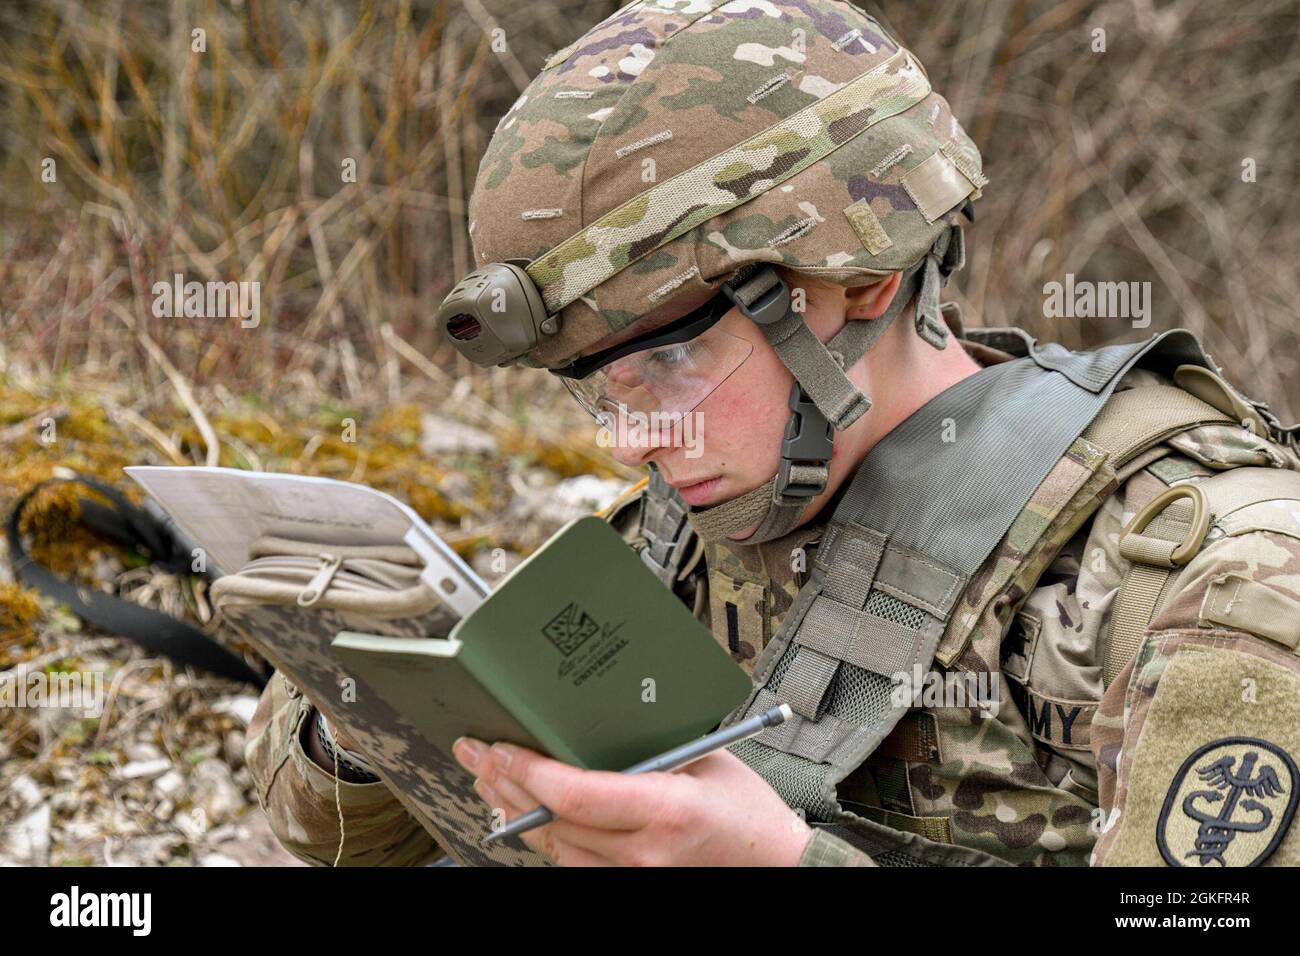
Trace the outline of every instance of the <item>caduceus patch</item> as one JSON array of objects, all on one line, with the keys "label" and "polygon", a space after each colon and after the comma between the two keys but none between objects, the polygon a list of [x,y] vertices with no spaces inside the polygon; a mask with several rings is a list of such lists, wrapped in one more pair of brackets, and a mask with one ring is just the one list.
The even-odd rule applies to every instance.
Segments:
[{"label": "caduceus patch", "polygon": [[1203,745],[1185,760],[1169,786],[1157,827],[1157,842],[1163,858],[1170,866],[1256,866],[1274,853],[1290,825],[1297,805],[1299,775],[1295,761],[1286,751],[1263,739],[1231,736]]}]

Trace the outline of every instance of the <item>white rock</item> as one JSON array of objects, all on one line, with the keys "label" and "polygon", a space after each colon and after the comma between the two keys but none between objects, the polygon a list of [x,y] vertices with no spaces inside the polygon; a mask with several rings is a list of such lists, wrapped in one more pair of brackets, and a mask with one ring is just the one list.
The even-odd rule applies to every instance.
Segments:
[{"label": "white rock", "polygon": [[145,743],[136,743],[127,746],[124,750],[127,760],[131,762],[143,762],[152,761],[164,756],[161,750],[156,745]]},{"label": "white rock", "polygon": [[222,755],[226,763],[233,767],[242,767],[244,760],[244,752],[245,736],[242,732],[232,731],[223,736]]},{"label": "white rock", "polygon": [[490,434],[471,426],[432,414],[425,414],[421,420],[422,433],[419,444],[421,453],[429,454],[463,452],[494,454],[498,448],[497,442]]},{"label": "white rock", "polygon": [[161,775],[165,773],[172,768],[171,761],[164,757],[152,760],[132,761],[121,768],[117,776],[123,779],[147,779]]},{"label": "white rock", "polygon": [[212,708],[214,712],[233,715],[246,725],[250,722],[258,704],[258,697],[249,695],[225,698],[213,704]]},{"label": "white rock", "polygon": [[76,843],[93,841],[103,835],[104,829],[103,821],[80,819],[65,823],[62,828],[63,843]]},{"label": "white rock", "polygon": [[23,774],[15,778],[10,786],[10,793],[18,798],[18,805],[20,810],[27,810],[41,802],[41,791],[39,786],[30,775]]},{"label": "white rock", "polygon": [[628,487],[626,482],[615,479],[601,479],[591,475],[583,475],[563,480],[552,486],[540,489],[532,489],[521,485],[514,488],[521,495],[516,501],[521,510],[545,521],[560,524],[601,510],[609,505]]},{"label": "white rock", "polygon": [[50,842],[51,809],[48,803],[43,803],[15,823],[0,830],[0,865],[29,866],[47,866]]},{"label": "white rock", "polygon": [[243,793],[233,780],[229,767],[222,761],[215,759],[207,759],[196,765],[192,773],[190,789],[197,808],[201,809],[206,816],[206,822],[209,827],[228,820],[239,813],[246,806]]},{"label": "white rock", "polygon": [[189,841],[197,841],[207,833],[207,821],[205,812],[198,807],[186,812],[177,813],[171,822],[182,835]]},{"label": "white rock", "polygon": [[210,853],[198,858],[197,865],[201,867],[238,867],[242,864],[230,857],[220,853]]},{"label": "white rock", "polygon": [[207,835],[209,841],[214,844],[220,843],[234,839],[242,838],[241,834],[244,834],[243,828],[238,827],[233,823],[225,823],[209,831]]},{"label": "white rock", "polygon": [[173,856],[173,850],[184,841],[172,833],[145,836],[134,836],[118,844],[114,850],[113,855],[115,865],[124,866],[151,866],[167,862]]},{"label": "white rock", "polygon": [[555,487],[553,493],[556,498],[565,503],[593,511],[602,510],[612,503],[628,486],[626,482],[618,479],[601,479],[591,475],[582,475],[560,481]]},{"label": "white rock", "polygon": [[173,801],[184,790],[185,784],[184,778],[179,771],[173,768],[164,773],[154,784],[154,790],[159,796]]}]

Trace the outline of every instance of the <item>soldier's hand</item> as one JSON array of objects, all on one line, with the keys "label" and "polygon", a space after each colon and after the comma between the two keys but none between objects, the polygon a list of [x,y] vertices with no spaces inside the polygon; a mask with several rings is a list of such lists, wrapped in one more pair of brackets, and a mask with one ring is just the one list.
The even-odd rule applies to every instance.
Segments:
[{"label": "soldier's hand", "polygon": [[796,865],[813,831],[760,776],[728,751],[718,751],[674,773],[654,773],[635,776],[577,769],[518,746],[460,738],[453,749],[460,764],[476,776],[476,790],[489,806],[503,810],[507,822],[544,803],[558,819],[521,836],[525,843],[563,865]]}]

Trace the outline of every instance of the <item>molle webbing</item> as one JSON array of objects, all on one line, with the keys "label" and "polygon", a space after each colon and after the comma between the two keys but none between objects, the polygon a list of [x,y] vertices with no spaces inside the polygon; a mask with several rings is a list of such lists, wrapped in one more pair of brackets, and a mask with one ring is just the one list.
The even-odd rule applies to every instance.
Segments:
[{"label": "molle webbing", "polygon": [[728,720],[734,721],[785,701],[796,711],[793,719],[731,749],[770,781],[790,805],[802,809],[884,863],[966,865],[996,863],[996,858],[969,848],[938,844],[913,833],[903,833],[845,811],[835,797],[836,784],[863,762],[907,711],[891,703],[892,675],[918,666],[928,672],[944,628],[972,576],[984,563],[1046,475],[1099,413],[1122,374],[1140,359],[1161,371],[1185,362],[1208,363],[1192,335],[1176,330],[1143,343],[1079,353],[1027,343],[1027,357],[986,368],[935,397],[877,444],[862,463],[831,520],[808,580],[755,667],[755,692]]},{"label": "molle webbing", "polygon": [[673,588],[688,554],[691,535],[686,506],[667,484],[658,469],[651,465],[646,492],[643,497],[639,532],[647,543],[640,555],[647,567],[669,588]]}]

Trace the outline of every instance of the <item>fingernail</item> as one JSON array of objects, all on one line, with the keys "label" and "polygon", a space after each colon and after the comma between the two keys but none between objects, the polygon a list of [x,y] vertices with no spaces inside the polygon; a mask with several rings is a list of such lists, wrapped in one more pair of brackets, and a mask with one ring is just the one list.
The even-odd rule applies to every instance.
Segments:
[{"label": "fingernail", "polygon": [[453,754],[461,765],[470,770],[475,770],[479,765],[482,754],[482,748],[474,741],[466,737],[460,737],[453,743]]},{"label": "fingernail", "polygon": [[477,780],[474,785],[474,789],[487,804],[494,807],[500,805],[494,789],[489,785],[481,780]]},{"label": "fingernail", "polygon": [[500,744],[492,745],[491,752],[494,759],[499,767],[503,770],[508,770],[513,754],[512,748]]}]

